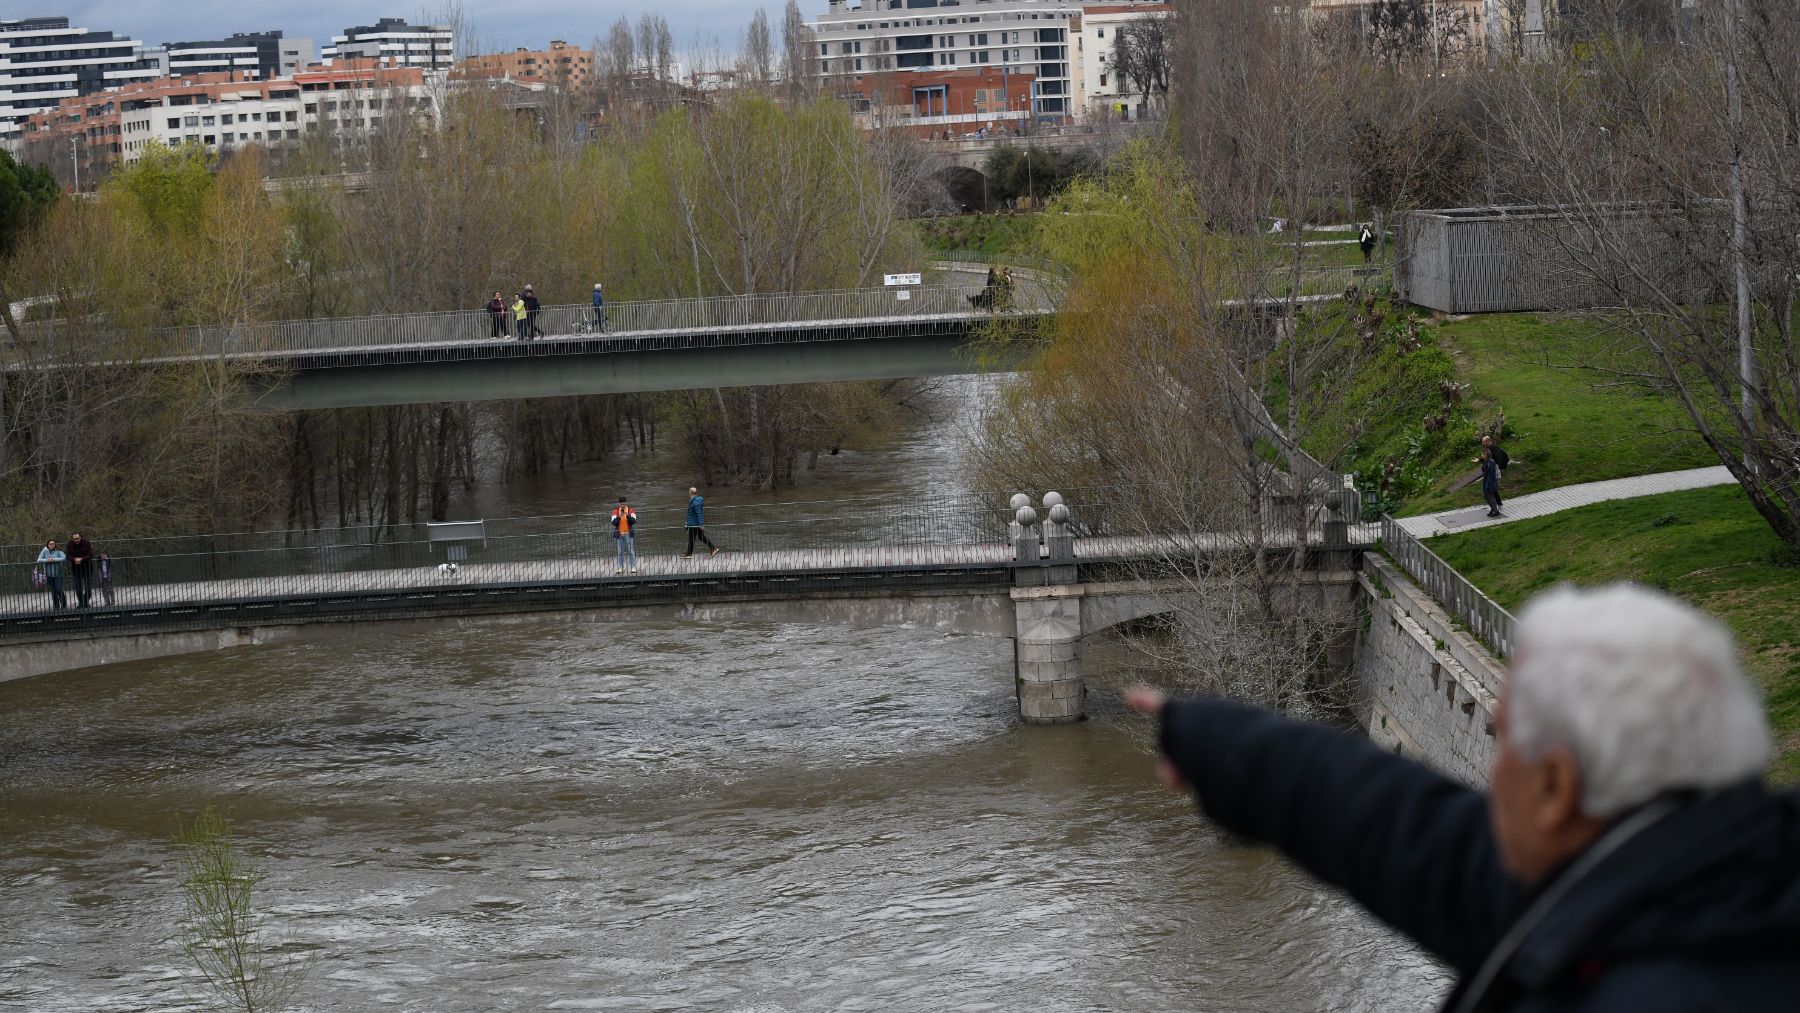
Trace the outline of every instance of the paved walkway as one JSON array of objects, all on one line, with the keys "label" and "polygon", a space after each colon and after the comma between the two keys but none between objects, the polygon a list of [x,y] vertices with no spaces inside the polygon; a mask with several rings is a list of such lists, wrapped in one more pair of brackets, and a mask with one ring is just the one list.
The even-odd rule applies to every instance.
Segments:
[{"label": "paved walkway", "polygon": [[1513,498],[1505,496],[1504,482],[1502,486],[1503,504],[1502,517],[1488,518],[1486,505],[1396,519],[1403,529],[1420,538],[1489,527],[1513,521],[1542,516],[1601,502],[1733,484],[1735,480],[1723,465],[1566,486]]}]

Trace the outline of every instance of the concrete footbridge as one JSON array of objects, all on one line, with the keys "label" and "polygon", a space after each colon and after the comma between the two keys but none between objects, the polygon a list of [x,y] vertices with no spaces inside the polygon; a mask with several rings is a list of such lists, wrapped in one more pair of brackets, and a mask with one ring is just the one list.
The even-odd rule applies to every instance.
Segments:
[{"label": "concrete footbridge", "polygon": [[[260,406],[269,410],[314,409],[950,375],[1004,368],[1023,350],[1022,342],[991,343],[984,353],[976,341],[997,319],[1009,322],[1008,334],[1027,337],[1057,306],[1053,283],[1041,272],[1020,271],[1004,293],[986,289],[985,264],[941,266],[930,285],[921,274],[891,276],[892,285],[847,290],[609,303],[602,328],[589,305],[548,305],[522,322],[509,310],[496,319],[483,310],[396,314],[158,330],[138,345],[132,364],[228,363],[250,369]],[[24,342],[5,368],[51,368],[98,361],[102,323],[52,320],[27,325]]]},{"label": "concrete footbridge", "polygon": [[[112,563],[111,587],[93,586],[82,609],[71,576],[62,578],[69,608],[55,610],[49,589],[0,594],[0,681],[121,661],[320,636],[347,622],[467,624],[553,618],[575,621],[626,619],[744,620],[856,626],[911,626],[1014,640],[1020,712],[1030,722],[1071,721],[1083,716],[1082,638],[1110,626],[1169,610],[1171,597],[1156,576],[1159,565],[1198,552],[1243,553],[1257,546],[1290,561],[1297,546],[1317,578],[1349,586],[1353,558],[1374,539],[1371,526],[1361,524],[1355,492],[1320,487],[1300,497],[1271,498],[1220,529],[1166,534],[1132,533],[1103,496],[1081,495],[1074,506],[1051,492],[1037,505],[1021,493],[1005,504],[989,496],[934,504],[929,517],[880,507],[822,520],[725,522],[705,529],[723,551],[685,556],[682,527],[642,528],[635,560],[623,559],[603,517],[451,522],[382,533],[361,529],[116,542],[100,546]],[[12,589],[33,587],[32,563],[6,563],[0,576]],[[805,545],[799,538],[852,531],[842,544]],[[15,546],[10,559],[36,557]]]}]

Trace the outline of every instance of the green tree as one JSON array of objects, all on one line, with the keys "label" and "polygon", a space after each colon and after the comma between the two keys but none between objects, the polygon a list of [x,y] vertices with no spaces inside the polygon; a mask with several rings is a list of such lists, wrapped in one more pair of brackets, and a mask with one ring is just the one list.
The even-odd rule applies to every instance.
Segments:
[{"label": "green tree", "polygon": [[185,914],[180,930],[181,947],[200,976],[200,992],[215,1005],[245,1013],[272,1013],[289,1007],[309,965],[305,957],[283,949],[268,934],[266,918],[255,906],[255,889],[265,879],[252,858],[235,844],[228,823],[209,807],[190,823],[179,828],[176,843],[180,853]]},{"label": "green tree", "polygon": [[[10,255],[19,238],[28,227],[39,221],[57,200],[59,193],[52,175],[45,167],[24,165],[15,161],[10,153],[0,149],[0,258]],[[11,299],[6,286],[0,283],[0,316],[15,342],[22,340],[10,307]]]}]

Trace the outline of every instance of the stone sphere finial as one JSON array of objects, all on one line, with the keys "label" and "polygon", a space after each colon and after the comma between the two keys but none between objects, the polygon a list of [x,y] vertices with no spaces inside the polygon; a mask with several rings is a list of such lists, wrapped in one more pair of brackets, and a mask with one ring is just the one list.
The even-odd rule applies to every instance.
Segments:
[{"label": "stone sphere finial", "polygon": [[1048,509],[1064,503],[1064,499],[1060,493],[1054,491],[1046,492],[1043,498],[1043,503]]},{"label": "stone sphere finial", "polygon": [[1064,503],[1058,502],[1051,506],[1048,512],[1048,517],[1050,521],[1059,524],[1064,524],[1068,522],[1070,515],[1069,509]]},{"label": "stone sphere finial", "polygon": [[1016,513],[1016,519],[1021,526],[1030,527],[1036,524],[1038,519],[1037,513],[1031,506],[1021,506]]},{"label": "stone sphere finial", "polygon": [[1010,500],[1010,507],[1015,511],[1023,507],[1028,506],[1030,502],[1030,498],[1027,494],[1020,492],[1013,495]]}]

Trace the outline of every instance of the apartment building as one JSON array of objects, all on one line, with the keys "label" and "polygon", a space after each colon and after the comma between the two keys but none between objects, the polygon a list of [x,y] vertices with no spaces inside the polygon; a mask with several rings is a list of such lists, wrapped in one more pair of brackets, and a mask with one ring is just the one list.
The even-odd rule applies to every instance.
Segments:
[{"label": "apartment building", "polygon": [[253,145],[273,146],[298,141],[310,133],[324,131],[345,137],[373,132],[397,117],[436,118],[435,100],[419,68],[382,66],[373,61],[344,61],[329,67],[315,65],[276,80],[244,80],[235,72],[155,79],[83,98],[66,99],[53,109],[33,114],[23,124],[20,146],[28,159],[46,163],[59,171],[75,157],[85,181],[97,181],[113,163],[134,163],[153,142],[169,146],[193,144],[222,152]]},{"label": "apartment building", "polygon": [[1119,73],[1118,47],[1123,30],[1134,21],[1145,18],[1168,19],[1172,13],[1170,4],[1161,0],[1124,0],[1118,3],[1085,5],[1071,24],[1071,45],[1074,55],[1076,104],[1087,119],[1138,120],[1158,97],[1140,94],[1132,81]]},{"label": "apartment building", "polygon": [[332,44],[322,50],[322,61],[328,64],[347,59],[368,59],[385,61],[391,65],[413,67],[428,71],[448,71],[454,63],[454,31],[449,25],[414,26],[399,18],[381,18],[375,25],[346,28],[344,34],[333,37]]},{"label": "apartment building", "polygon": [[34,113],[55,108],[64,100],[89,95],[112,87],[159,76],[157,62],[143,55],[141,42],[106,32],[71,26],[67,17],[34,17],[14,20],[0,20],[0,141],[13,141],[20,135],[22,122]]},{"label": "apartment building", "polygon": [[[816,39],[814,71],[828,86],[846,95],[906,89],[905,75],[976,68],[1001,74],[1009,101],[1014,93],[1010,83],[1016,74],[1025,97],[1020,106],[1029,121],[1063,124],[1076,114],[1069,46],[1070,22],[1081,14],[1082,4],[1068,0],[860,0],[830,0],[827,13],[809,25]],[[871,83],[876,75],[894,75]]]},{"label": "apartment building", "polygon": [[235,73],[242,79],[270,80],[290,76],[313,62],[311,38],[286,38],[281,30],[251,33],[237,33],[220,40],[166,43],[161,51],[168,75],[178,77],[202,74]]},{"label": "apartment building", "polygon": [[492,79],[508,80],[524,84],[542,84],[571,92],[584,91],[592,87],[594,82],[594,54],[592,50],[575,47],[562,40],[553,40],[547,50],[530,50],[522,47],[509,53],[484,54],[465,58],[456,62],[451,72],[451,78],[465,80]]}]

